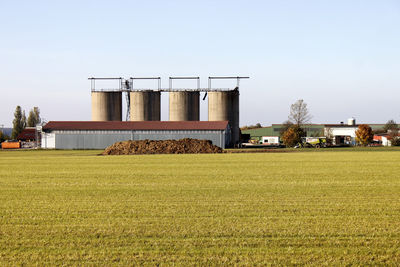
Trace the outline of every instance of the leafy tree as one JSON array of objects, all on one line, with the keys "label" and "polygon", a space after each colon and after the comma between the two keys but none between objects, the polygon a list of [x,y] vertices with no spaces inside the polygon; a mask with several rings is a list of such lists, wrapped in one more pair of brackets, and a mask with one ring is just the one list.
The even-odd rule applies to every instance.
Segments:
[{"label": "leafy tree", "polygon": [[28,117],[27,124],[28,127],[34,127],[41,122],[40,113],[40,111],[38,107],[34,107],[34,108],[30,110]]},{"label": "leafy tree", "polygon": [[400,137],[398,136],[396,136],[392,138],[391,143],[392,146],[400,146]]},{"label": "leafy tree", "polygon": [[389,120],[385,125],[384,127],[385,133],[388,133],[391,140],[391,145],[394,146],[400,146],[400,137],[398,136],[399,130],[398,124],[393,120]]},{"label": "leafy tree", "polygon": [[301,142],[301,138],[305,136],[306,134],[304,130],[298,125],[292,125],[283,133],[282,138],[283,143],[288,147],[293,147],[297,144]]},{"label": "leafy tree", "polygon": [[25,129],[27,122],[26,124],[27,120],[26,115],[25,116],[25,111],[22,111],[22,117],[21,122],[23,127],[22,130]]},{"label": "leafy tree", "polygon": [[365,146],[371,143],[373,139],[373,134],[372,130],[370,126],[366,124],[361,124],[358,126],[358,130],[356,130],[356,140],[360,145]]},{"label": "leafy tree", "polygon": [[284,122],[283,122],[282,126],[280,130],[280,136],[283,136],[286,131],[292,126],[293,126],[293,123],[288,120]]},{"label": "leafy tree", "polygon": [[5,141],[6,140],[10,139],[9,138],[9,136],[8,136],[1,131],[0,132],[0,143]]},{"label": "leafy tree", "polygon": [[21,110],[21,106],[17,106],[15,111],[14,114],[13,126],[12,135],[11,134],[12,139],[16,139],[17,137],[22,131],[26,126],[26,119],[25,112]]},{"label": "leafy tree", "polygon": [[310,122],[312,117],[309,113],[307,106],[303,99],[299,99],[295,103],[291,105],[290,109],[290,113],[288,117],[288,121],[299,126]]},{"label": "leafy tree", "polygon": [[383,128],[385,132],[392,131],[398,131],[399,129],[398,124],[392,119],[390,120],[388,120],[388,121]]}]

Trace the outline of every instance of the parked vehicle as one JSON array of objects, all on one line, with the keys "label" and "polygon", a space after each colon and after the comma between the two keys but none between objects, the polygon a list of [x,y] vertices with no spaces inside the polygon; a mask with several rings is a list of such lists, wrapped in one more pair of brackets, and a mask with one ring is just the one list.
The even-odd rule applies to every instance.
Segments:
[{"label": "parked vehicle", "polygon": [[301,143],[297,144],[295,147],[295,148],[306,147],[312,147],[316,148],[327,147],[327,142],[326,137],[302,137],[302,139]]},{"label": "parked vehicle", "polygon": [[6,141],[1,143],[1,148],[4,149],[16,149],[21,148],[21,143],[19,141],[15,140],[6,140]]},{"label": "parked vehicle", "polygon": [[258,147],[256,148],[265,147],[278,147],[282,144],[280,144],[279,136],[262,136],[260,140],[250,140],[246,143],[244,143],[243,142],[242,147]]},{"label": "parked vehicle", "polygon": [[280,145],[279,136],[263,136],[260,143],[261,144],[268,146],[278,146]]}]

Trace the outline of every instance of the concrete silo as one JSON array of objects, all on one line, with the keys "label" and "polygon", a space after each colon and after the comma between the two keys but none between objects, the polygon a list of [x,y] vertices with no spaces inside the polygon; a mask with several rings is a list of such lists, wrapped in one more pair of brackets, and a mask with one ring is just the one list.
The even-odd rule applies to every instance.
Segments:
[{"label": "concrete silo", "polygon": [[92,105],[92,121],[122,121],[122,92],[117,92],[95,91],[91,91]]},{"label": "concrete silo", "polygon": [[145,91],[134,91],[130,92],[130,121],[160,121],[160,99],[161,95],[159,91],[147,90]]},{"label": "concrete silo", "polygon": [[208,121],[229,121],[232,133],[231,140],[232,145],[236,144],[239,140],[239,132],[240,134],[239,125],[239,91],[237,87],[233,90],[227,91],[216,91],[208,92]]},{"label": "concrete silo", "polygon": [[200,93],[197,91],[177,91],[169,93],[169,121],[198,121],[200,118],[199,105],[200,97]]},{"label": "concrete silo", "polygon": [[351,117],[353,118],[349,118],[348,121],[348,125],[353,126],[357,125],[356,124],[356,122],[355,118]]}]

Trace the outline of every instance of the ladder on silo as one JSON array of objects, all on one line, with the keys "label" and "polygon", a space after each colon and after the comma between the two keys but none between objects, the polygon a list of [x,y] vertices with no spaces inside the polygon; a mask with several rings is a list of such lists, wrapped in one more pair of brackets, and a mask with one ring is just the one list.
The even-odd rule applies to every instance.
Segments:
[{"label": "ladder on silo", "polygon": [[126,102],[127,106],[126,117],[126,121],[129,121],[130,119],[130,95],[129,91],[126,91]]},{"label": "ladder on silo", "polygon": [[125,96],[126,100],[126,108],[127,106],[126,115],[126,121],[129,121],[130,119],[130,91],[131,87],[130,82],[129,80],[124,80],[122,81],[121,82],[121,86],[123,90],[126,94]]}]

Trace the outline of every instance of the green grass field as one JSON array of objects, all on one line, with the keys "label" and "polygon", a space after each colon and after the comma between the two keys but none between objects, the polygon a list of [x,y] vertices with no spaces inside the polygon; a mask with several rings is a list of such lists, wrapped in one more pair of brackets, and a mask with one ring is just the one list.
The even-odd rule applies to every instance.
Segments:
[{"label": "green grass field", "polygon": [[96,156],[100,151],[0,151],[0,266],[31,265],[107,265],[250,265],[275,264],[283,265],[300,264],[323,265],[397,265],[400,261],[400,150],[374,148],[357,150],[326,150],[291,153],[263,153],[241,154],[110,156]]}]

